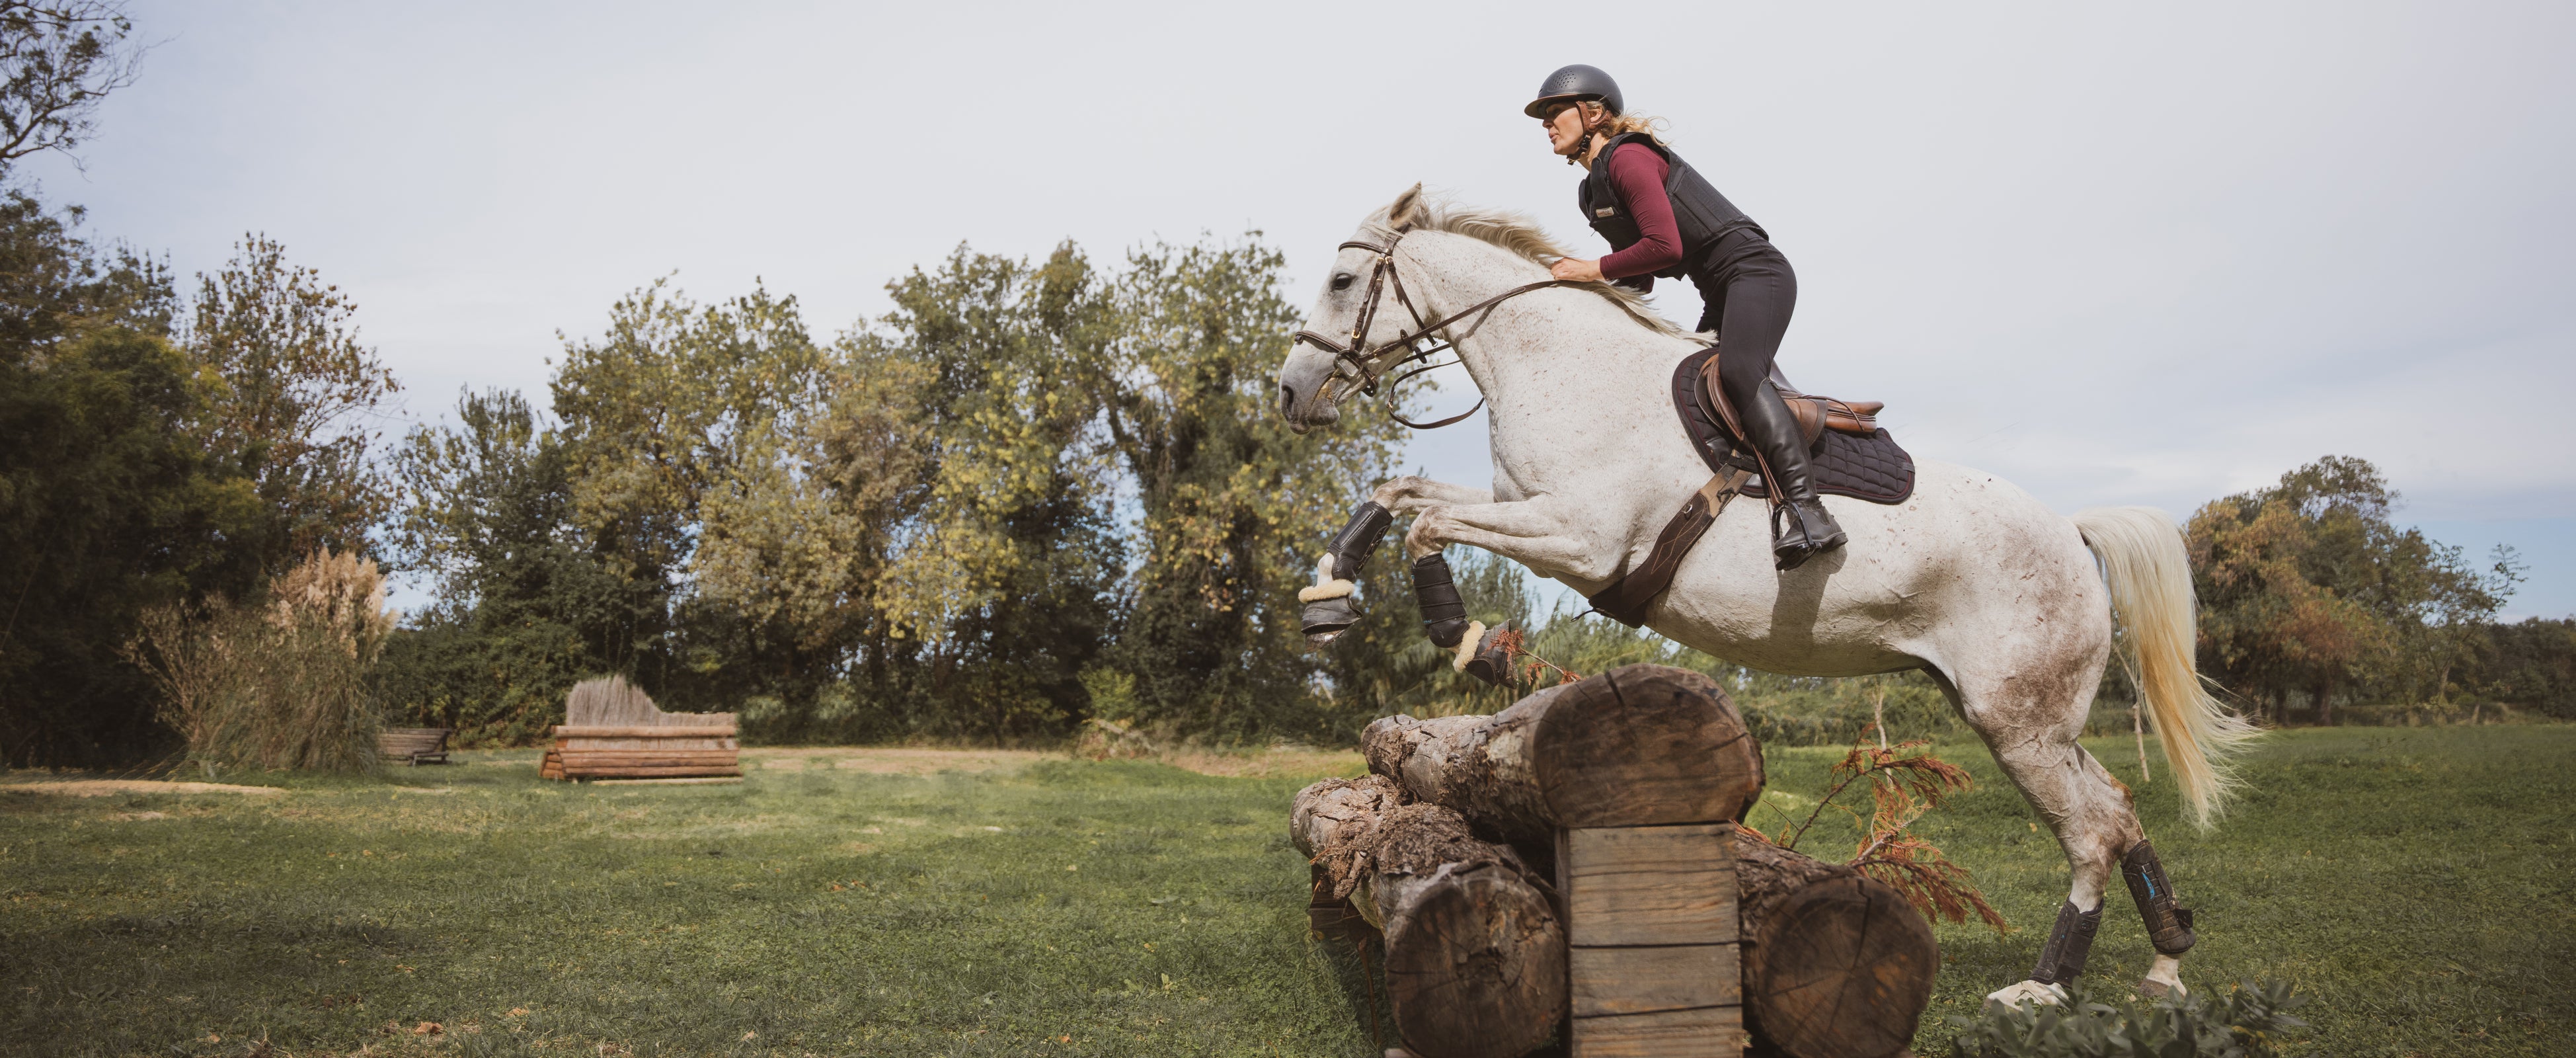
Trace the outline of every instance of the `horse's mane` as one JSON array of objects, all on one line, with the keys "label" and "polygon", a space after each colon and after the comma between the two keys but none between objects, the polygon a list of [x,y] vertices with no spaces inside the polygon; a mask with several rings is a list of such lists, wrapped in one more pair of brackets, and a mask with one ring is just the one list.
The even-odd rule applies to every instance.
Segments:
[{"label": "horse's mane", "polygon": [[[1409,227],[1463,235],[1500,247],[1543,267],[1570,255],[1533,220],[1521,212],[1462,205],[1424,197],[1413,212]],[[1691,338],[1689,331],[1654,312],[1642,294],[1617,284],[1599,283],[1586,287],[1616,303],[1628,316],[1656,332],[1673,337]],[[1390,206],[1371,215],[1369,223],[1382,227],[1388,224]]]}]

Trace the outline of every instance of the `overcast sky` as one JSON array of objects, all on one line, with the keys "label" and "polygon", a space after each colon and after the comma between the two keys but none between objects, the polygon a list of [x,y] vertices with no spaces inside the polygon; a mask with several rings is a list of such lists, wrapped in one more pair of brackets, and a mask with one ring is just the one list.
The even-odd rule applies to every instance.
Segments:
[{"label": "overcast sky", "polygon": [[[1140,242],[1260,231],[1289,255],[1299,305],[1357,219],[1418,179],[1463,201],[1523,209],[1587,247],[1568,170],[1518,108],[1554,66],[1589,61],[1617,75],[1633,109],[1670,118],[1670,142],[1769,230],[1800,271],[1802,299],[1780,362],[1806,389],[1890,403],[1884,420],[1914,453],[1998,471],[2061,510],[2125,502],[2189,510],[2330,452],[2376,461],[2408,499],[2401,516],[2474,553],[2511,542],[2531,565],[2510,615],[2576,614],[2576,291],[2576,4],[1773,5],[925,5],[628,3],[610,5],[136,3],[140,34],[157,42],[138,83],[110,98],[81,169],[51,158],[26,166],[52,201],[87,205],[91,235],[168,253],[182,275],[218,268],[243,232],[265,232],[357,298],[363,334],[402,378],[411,416],[436,418],[464,386],[543,390],[558,334],[597,334],[613,298],[665,274],[703,300],[766,285],[799,298],[820,333],[885,310],[884,282],[957,246],[1028,256],[1072,237],[1103,261]],[[1458,481],[1488,480],[1483,434],[1472,423],[1421,438],[1407,461]],[[1696,298],[1667,290],[1665,314],[1695,320]]]}]

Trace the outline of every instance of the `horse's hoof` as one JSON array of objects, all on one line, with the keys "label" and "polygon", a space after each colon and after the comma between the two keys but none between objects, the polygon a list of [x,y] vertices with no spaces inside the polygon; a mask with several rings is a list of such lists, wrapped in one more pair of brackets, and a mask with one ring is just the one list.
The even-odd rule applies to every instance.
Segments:
[{"label": "horse's hoof", "polygon": [[2178,960],[2164,956],[2158,956],[2136,990],[2140,996],[2151,999],[2170,996],[2178,1001],[2188,995],[2188,990],[2178,978]]},{"label": "horse's hoof", "polygon": [[1359,615],[1351,594],[1308,601],[1302,612],[1302,629],[1311,648],[1320,648],[1331,642],[1359,620]]},{"label": "horse's hoof", "polygon": [[2036,1005],[2042,1004],[2053,1005],[2063,1002],[2066,997],[2066,991],[2059,985],[2031,980],[2026,980],[1989,993],[1986,998],[1987,1005],[2000,1004],[2011,1006]]},{"label": "horse's hoof", "polygon": [[1491,686],[1512,686],[1518,683],[1506,637],[1512,630],[1512,622],[1507,621],[1500,626],[1484,632],[1460,666],[1460,670]]}]

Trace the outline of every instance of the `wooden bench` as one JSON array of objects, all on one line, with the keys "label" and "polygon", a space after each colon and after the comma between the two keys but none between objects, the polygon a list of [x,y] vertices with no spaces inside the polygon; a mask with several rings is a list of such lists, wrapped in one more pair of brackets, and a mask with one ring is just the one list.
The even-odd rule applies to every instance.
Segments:
[{"label": "wooden bench", "polygon": [[378,743],[380,758],[386,760],[401,759],[408,767],[426,763],[449,764],[446,742],[455,729],[441,728],[389,728],[379,732]]}]

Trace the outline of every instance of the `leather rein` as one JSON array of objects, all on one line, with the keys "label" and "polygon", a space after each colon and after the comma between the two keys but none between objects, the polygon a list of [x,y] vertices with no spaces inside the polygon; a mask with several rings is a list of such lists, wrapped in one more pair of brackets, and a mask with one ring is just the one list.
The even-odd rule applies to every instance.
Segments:
[{"label": "leather rein", "polygon": [[[1552,279],[1518,286],[1428,324],[1411,301],[1393,261],[1393,253],[1403,234],[1397,231],[1384,247],[1360,241],[1343,242],[1337,249],[1363,249],[1375,255],[1364,300],[1348,340],[1342,342],[1310,330],[1296,331],[1291,343],[1306,342],[1331,353],[1359,379],[1359,392],[1379,397],[1379,382],[1398,368],[1455,349],[1455,336],[1433,338],[1434,333],[1470,316],[1487,313],[1506,300],[1545,288],[1589,286],[1581,281]],[[1417,327],[1389,341],[1370,346],[1365,341],[1386,289],[1390,287]],[[1412,429],[1435,429],[1466,420],[1486,404],[1483,398],[1465,412],[1428,423],[1416,423],[1396,413],[1392,405],[1393,387],[1408,378],[1448,364],[1426,364],[1397,374],[1388,384],[1388,417]],[[1401,348],[1404,355],[1382,365],[1376,361]],[[1337,370],[1327,384],[1347,377]],[[1431,338],[1428,347],[1417,344]]]}]

